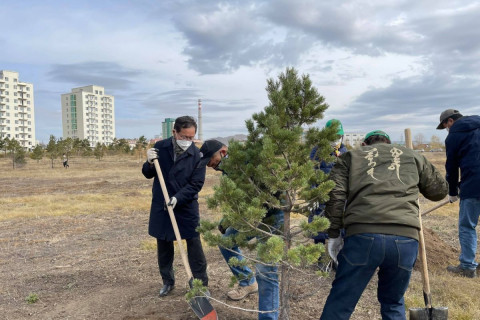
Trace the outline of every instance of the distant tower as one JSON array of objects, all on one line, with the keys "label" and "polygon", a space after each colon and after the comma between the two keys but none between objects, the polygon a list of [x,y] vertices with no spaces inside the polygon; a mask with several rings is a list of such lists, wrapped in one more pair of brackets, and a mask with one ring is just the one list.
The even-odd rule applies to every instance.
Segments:
[{"label": "distant tower", "polygon": [[201,141],[203,141],[202,122],[202,110],[201,99],[198,99],[198,139]]}]

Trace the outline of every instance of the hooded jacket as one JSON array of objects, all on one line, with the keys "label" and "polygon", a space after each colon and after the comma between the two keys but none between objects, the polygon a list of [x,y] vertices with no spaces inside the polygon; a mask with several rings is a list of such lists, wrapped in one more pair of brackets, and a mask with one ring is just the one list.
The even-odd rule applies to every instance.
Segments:
[{"label": "hooded jacket", "polygon": [[[446,149],[446,176],[449,186],[449,195],[454,196],[459,195],[461,199],[472,198],[480,198],[480,116],[475,115],[473,116],[465,116],[455,121],[451,127],[448,135],[445,141]],[[461,173],[461,178],[459,182],[459,168]],[[460,193],[457,192],[460,188]]]}]

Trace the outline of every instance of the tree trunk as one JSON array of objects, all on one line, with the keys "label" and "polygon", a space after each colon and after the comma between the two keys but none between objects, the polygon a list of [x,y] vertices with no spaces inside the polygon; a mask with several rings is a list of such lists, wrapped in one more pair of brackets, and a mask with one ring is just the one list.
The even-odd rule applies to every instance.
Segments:
[{"label": "tree trunk", "polygon": [[[290,309],[289,300],[289,291],[290,269],[288,265],[282,264],[281,267],[281,275],[279,293],[280,302],[279,309],[279,320],[289,320],[289,307]],[[284,257],[287,257],[288,250],[290,249],[291,244],[290,221],[290,211],[284,211],[284,234],[285,240],[284,253]]]}]

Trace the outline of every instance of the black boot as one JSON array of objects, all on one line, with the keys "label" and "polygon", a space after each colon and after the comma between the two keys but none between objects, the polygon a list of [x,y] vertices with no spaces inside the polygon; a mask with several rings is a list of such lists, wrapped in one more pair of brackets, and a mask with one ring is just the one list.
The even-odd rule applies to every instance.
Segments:
[{"label": "black boot", "polygon": [[166,296],[174,289],[174,285],[165,285],[160,289],[159,296],[164,297],[162,296]]}]

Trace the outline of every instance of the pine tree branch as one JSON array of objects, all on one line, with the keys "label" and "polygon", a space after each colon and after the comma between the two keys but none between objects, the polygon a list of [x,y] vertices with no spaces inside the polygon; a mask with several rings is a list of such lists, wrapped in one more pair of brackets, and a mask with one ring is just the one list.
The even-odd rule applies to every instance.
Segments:
[{"label": "pine tree branch", "polygon": [[219,246],[226,250],[231,252],[253,262],[267,266],[271,266],[272,267],[277,265],[275,264],[271,264],[264,262],[263,262],[259,260],[246,255],[244,253],[240,253],[237,251],[233,250],[233,249],[222,246]]},{"label": "pine tree branch", "polygon": [[247,309],[231,305],[224,302],[220,300],[216,299],[212,297],[207,298],[210,300],[212,300],[225,306],[229,308],[235,309],[248,312],[252,312],[262,314],[277,312],[279,310],[277,309],[265,311],[261,311],[256,309]]},{"label": "pine tree branch", "polygon": [[[283,232],[282,231],[281,229],[273,227],[273,226],[267,224],[262,221],[258,223],[260,224],[258,225],[263,225],[270,229],[271,236],[275,234],[272,232],[277,231],[279,233]],[[279,234],[277,235],[282,237],[284,237]],[[274,231],[271,230],[274,229]]]},{"label": "pine tree branch", "polygon": [[[254,229],[260,232],[269,236],[269,237],[273,236],[273,234],[265,231],[257,227],[256,227],[249,222],[245,219],[244,218],[244,222],[253,229]],[[285,240],[284,236],[279,235],[277,236],[284,238]],[[261,223],[265,225],[267,225],[262,222]]]}]

